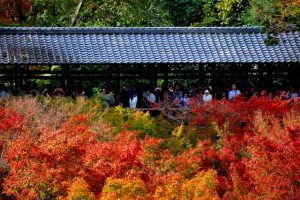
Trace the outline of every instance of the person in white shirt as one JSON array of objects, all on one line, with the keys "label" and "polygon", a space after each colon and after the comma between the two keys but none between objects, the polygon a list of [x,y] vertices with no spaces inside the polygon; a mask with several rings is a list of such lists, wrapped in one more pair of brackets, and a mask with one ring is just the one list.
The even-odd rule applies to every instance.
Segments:
[{"label": "person in white shirt", "polygon": [[129,98],[129,105],[131,109],[135,109],[136,108],[138,99],[136,91],[134,91],[132,95],[133,95],[133,96]]},{"label": "person in white shirt", "polygon": [[203,102],[208,102],[212,100],[212,96],[207,88],[204,92],[202,99],[203,99]]},{"label": "person in white shirt", "polygon": [[151,103],[155,103],[156,102],[156,98],[155,95],[148,90],[147,91],[147,97],[146,95],[147,100]]},{"label": "person in white shirt", "polygon": [[241,94],[240,90],[238,90],[236,89],[236,85],[234,84],[232,84],[232,89],[233,90],[229,91],[228,95],[228,99],[231,101],[232,100],[237,96]]}]

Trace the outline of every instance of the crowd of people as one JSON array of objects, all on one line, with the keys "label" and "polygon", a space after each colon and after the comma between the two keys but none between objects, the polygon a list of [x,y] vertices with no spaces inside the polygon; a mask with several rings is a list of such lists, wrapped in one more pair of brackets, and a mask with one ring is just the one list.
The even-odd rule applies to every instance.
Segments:
[{"label": "crowd of people", "polygon": [[[124,107],[133,108],[131,109],[142,108],[146,109],[149,108],[158,108],[162,103],[174,108],[189,108],[193,99],[200,103],[205,103],[214,99],[221,100],[228,99],[226,100],[232,101],[235,97],[240,96],[249,99],[252,97],[262,97],[286,99],[297,99],[300,95],[300,90],[290,87],[287,89],[278,89],[271,91],[267,91],[267,89],[262,88],[259,90],[254,87],[248,87],[241,90],[238,88],[236,84],[232,84],[231,87],[223,90],[218,89],[218,87],[214,87],[214,90],[208,87],[204,88],[202,86],[192,82],[189,87],[183,88],[180,83],[175,83],[174,85],[170,85],[168,89],[164,91],[161,87],[154,87],[150,86],[146,87],[130,87],[122,86],[120,92],[116,92],[107,87],[101,89],[102,96],[109,106],[113,107],[120,104]],[[32,96],[36,96],[41,95],[47,97],[64,96],[68,95],[74,98],[78,96],[86,96],[85,90],[79,85],[73,88],[72,92],[67,94],[61,86],[57,85],[53,87],[45,87],[43,91],[38,91],[36,82],[31,82],[26,88],[26,93]],[[9,90],[4,84],[0,84],[0,99],[7,99],[9,96]]]},{"label": "crowd of people", "polygon": [[267,91],[267,89],[262,88],[259,90],[253,87],[249,87],[243,90],[238,89],[236,84],[232,84],[231,87],[222,91],[217,89],[213,93],[209,87],[205,88],[202,88],[201,85],[191,84],[190,88],[184,89],[178,82],[173,86],[169,86],[168,91],[163,91],[161,87],[156,87],[154,90],[149,87],[145,90],[139,91],[134,87],[128,89],[124,86],[122,87],[120,95],[120,104],[124,107],[129,107],[134,109],[138,107],[141,108],[152,108],[159,107],[160,103],[168,104],[174,108],[189,108],[191,102],[193,98],[199,103],[206,103],[214,99],[219,100],[227,100],[232,101],[235,97],[240,96],[249,99],[253,97],[267,97],[271,99],[278,98],[285,100],[291,99],[294,100],[300,96],[300,90],[291,87],[288,89],[278,89],[274,91]]}]

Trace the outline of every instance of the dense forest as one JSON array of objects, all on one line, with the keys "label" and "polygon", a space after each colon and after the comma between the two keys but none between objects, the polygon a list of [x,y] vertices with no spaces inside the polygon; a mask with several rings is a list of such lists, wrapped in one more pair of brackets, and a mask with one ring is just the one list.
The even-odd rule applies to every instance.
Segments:
[{"label": "dense forest", "polygon": [[254,0],[144,0],[140,1],[136,0],[0,0],[0,25],[5,26],[77,26],[81,27],[92,26],[111,26],[124,27],[135,26],[133,27],[154,26],[230,26],[253,25],[263,25],[267,27],[274,27],[276,24],[276,30],[281,30],[285,28],[287,24],[300,24],[300,0],[262,0],[258,1]]}]

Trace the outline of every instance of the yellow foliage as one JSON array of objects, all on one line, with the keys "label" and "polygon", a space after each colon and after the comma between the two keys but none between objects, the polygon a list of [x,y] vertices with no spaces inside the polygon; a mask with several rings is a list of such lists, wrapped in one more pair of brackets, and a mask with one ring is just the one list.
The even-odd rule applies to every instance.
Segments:
[{"label": "yellow foliage", "polygon": [[156,132],[156,127],[154,121],[155,120],[151,118],[149,113],[147,111],[146,113],[136,110],[122,108],[121,106],[117,106],[112,110],[111,110],[106,114],[105,118],[109,124],[110,124],[114,127],[113,129],[114,133],[118,133],[125,129],[128,130],[138,130],[142,136],[143,137],[144,137],[148,134],[153,136]]},{"label": "yellow foliage", "polygon": [[96,198],[94,194],[90,191],[88,186],[84,179],[80,178],[76,178],[75,180],[70,187],[68,193],[67,200],[96,200]]},{"label": "yellow foliage", "polygon": [[239,7],[241,5],[242,1],[243,0],[221,0],[217,2],[216,6],[219,12],[218,14],[220,15],[221,19],[225,24],[229,24],[229,16],[232,12],[233,13],[235,7]]},{"label": "yellow foliage", "polygon": [[182,124],[177,127],[172,131],[172,135],[178,138],[182,136],[184,128],[184,125]]},{"label": "yellow foliage", "polygon": [[162,186],[158,186],[155,192],[153,200],[176,200],[180,198],[181,189],[181,185],[179,181],[178,181],[173,180],[169,182]]},{"label": "yellow foliage", "polygon": [[166,183],[165,185],[157,187],[154,196],[153,200],[219,200],[219,198],[216,189],[216,182],[217,172],[211,169],[207,171],[202,171],[197,174],[193,179],[187,180],[182,183],[180,180],[172,180]]},{"label": "yellow foliage", "polygon": [[182,186],[181,191],[182,189],[181,196],[183,196],[179,199],[186,200],[216,200],[220,199],[215,189],[216,185],[216,183],[217,172],[211,169],[206,172],[202,171],[195,176],[194,178],[183,183]]},{"label": "yellow foliage", "polygon": [[114,199],[123,200],[139,200],[146,199],[146,190],[145,185],[143,181],[138,179],[133,180],[127,179],[116,179],[108,178],[104,186],[102,191],[101,200],[110,200]]}]

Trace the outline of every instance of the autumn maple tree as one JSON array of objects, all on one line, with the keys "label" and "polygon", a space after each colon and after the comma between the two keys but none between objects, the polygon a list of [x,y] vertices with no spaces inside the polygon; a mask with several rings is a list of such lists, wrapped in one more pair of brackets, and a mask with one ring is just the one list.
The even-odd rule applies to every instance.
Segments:
[{"label": "autumn maple tree", "polygon": [[[299,199],[300,184],[299,162],[298,155],[300,151],[300,128],[299,124],[300,118],[299,105],[298,101],[289,101],[277,99],[255,98],[248,100],[237,98],[233,101],[216,101],[203,105],[196,104],[191,115],[195,120],[190,124],[176,126],[169,135],[157,135],[154,130],[157,126],[149,116],[140,112],[129,112],[119,107],[111,111],[103,118],[95,117],[95,112],[85,111],[80,114],[63,115],[61,119],[65,122],[45,125],[38,132],[27,127],[37,124],[27,118],[40,116],[39,108],[30,114],[15,106],[15,108],[8,103],[0,108],[0,127],[3,159],[0,161],[3,193],[17,199],[51,199],[55,198],[70,199],[84,196],[87,199],[107,199],[111,197],[126,199],[216,199]],[[194,130],[196,144],[188,143],[188,134],[185,129]],[[115,117],[119,120],[107,125],[106,120]],[[37,101],[24,101],[21,97],[22,102],[33,104]],[[40,111],[46,115],[46,111]],[[144,123],[138,123],[139,119]],[[22,108],[26,108],[22,103]]]}]

